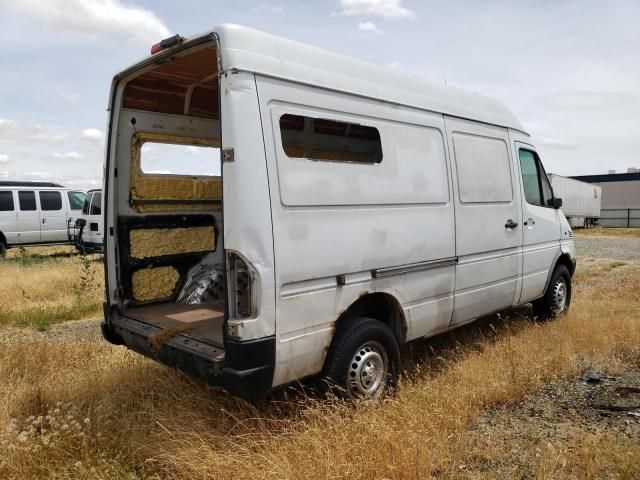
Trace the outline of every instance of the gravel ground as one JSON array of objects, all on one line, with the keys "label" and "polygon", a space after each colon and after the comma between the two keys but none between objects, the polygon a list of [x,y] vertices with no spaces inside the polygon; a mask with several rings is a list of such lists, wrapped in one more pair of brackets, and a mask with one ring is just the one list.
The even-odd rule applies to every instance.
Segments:
[{"label": "gravel ground", "polygon": [[577,234],[574,238],[578,260],[581,257],[592,257],[609,258],[619,260],[640,260],[640,238],[600,237],[587,237]]},{"label": "gravel ground", "polygon": [[[55,325],[45,331],[38,331],[32,328],[6,327],[0,329],[0,344],[12,342],[47,340],[58,341],[71,338],[81,340],[97,340],[102,339],[99,326],[101,319],[87,319],[76,321],[69,321]],[[640,238],[589,237],[582,237],[578,234],[574,237],[578,258],[593,257],[608,258],[622,260],[640,260]]]},{"label": "gravel ground", "polygon": [[100,328],[101,319],[83,319],[85,320],[69,321],[54,325],[45,331],[39,331],[33,328],[22,327],[5,327],[0,329],[0,344],[31,341],[58,341],[71,339],[84,340],[97,340],[102,338]]}]

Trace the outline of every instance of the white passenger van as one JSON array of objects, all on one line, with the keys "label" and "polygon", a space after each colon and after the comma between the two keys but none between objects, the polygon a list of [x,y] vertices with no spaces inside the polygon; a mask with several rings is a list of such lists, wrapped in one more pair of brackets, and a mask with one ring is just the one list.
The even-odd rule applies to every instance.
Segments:
[{"label": "white passenger van", "polygon": [[239,26],[221,25],[210,33],[187,40],[177,36],[155,45],[152,56],[115,76],[111,94],[104,191],[106,291],[104,337],[111,341],[210,381],[218,380],[233,393],[249,396],[317,374],[343,387],[349,396],[378,397],[398,374],[400,344],[441,333],[491,313],[532,301],[537,313],[550,317],[569,308],[575,259],[571,229],[562,214],[532,140],[512,113],[497,101]]},{"label": "white passenger van", "polygon": [[85,197],[85,192],[68,189],[59,184],[47,182],[30,182],[0,181],[0,256],[4,253],[7,248],[18,246],[65,243],[69,242],[67,226],[81,210]]},{"label": "white passenger van", "polygon": [[94,253],[103,251],[103,230],[104,222],[102,216],[102,191],[98,189],[94,189],[87,192],[81,211],[73,226],[73,242],[78,250],[84,253]]}]

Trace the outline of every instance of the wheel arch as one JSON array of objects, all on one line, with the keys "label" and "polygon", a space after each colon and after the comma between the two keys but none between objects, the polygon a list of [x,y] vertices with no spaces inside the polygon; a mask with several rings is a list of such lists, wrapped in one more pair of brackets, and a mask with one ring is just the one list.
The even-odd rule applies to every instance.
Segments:
[{"label": "wheel arch", "polygon": [[393,295],[387,292],[373,292],[362,295],[356,299],[345,311],[341,313],[336,322],[336,327],[354,317],[368,317],[379,321],[387,325],[394,334],[399,345],[406,342],[408,326],[404,312],[398,299]]},{"label": "wheel arch", "polygon": [[575,266],[571,259],[570,255],[567,253],[561,253],[555,262],[552,269],[549,270],[544,290],[545,293],[549,286],[553,274],[557,268],[561,265],[565,266],[568,270],[572,277],[575,269]]},{"label": "wheel arch", "polygon": [[573,275],[574,266],[570,256],[568,253],[562,253],[559,257],[555,264],[552,272],[550,273],[548,281],[550,280],[552,273],[559,265],[563,265],[567,268],[571,275]]}]

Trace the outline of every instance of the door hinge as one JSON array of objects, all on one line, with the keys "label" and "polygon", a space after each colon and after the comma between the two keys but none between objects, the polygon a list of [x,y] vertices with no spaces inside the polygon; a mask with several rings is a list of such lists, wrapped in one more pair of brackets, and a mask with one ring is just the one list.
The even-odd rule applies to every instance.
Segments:
[{"label": "door hinge", "polygon": [[235,161],[234,156],[234,149],[232,148],[225,148],[227,149],[223,149],[223,155],[222,159],[223,163],[232,163]]}]

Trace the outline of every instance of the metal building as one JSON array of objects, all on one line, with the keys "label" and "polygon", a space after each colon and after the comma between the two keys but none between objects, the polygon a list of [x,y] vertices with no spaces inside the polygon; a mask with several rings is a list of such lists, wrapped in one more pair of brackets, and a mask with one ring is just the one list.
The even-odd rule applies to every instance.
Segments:
[{"label": "metal building", "polygon": [[640,172],[634,172],[576,176],[570,177],[581,181],[599,185],[602,189],[602,197],[600,225],[604,227],[640,227]]}]

